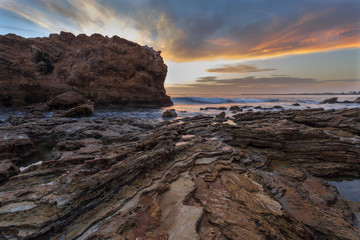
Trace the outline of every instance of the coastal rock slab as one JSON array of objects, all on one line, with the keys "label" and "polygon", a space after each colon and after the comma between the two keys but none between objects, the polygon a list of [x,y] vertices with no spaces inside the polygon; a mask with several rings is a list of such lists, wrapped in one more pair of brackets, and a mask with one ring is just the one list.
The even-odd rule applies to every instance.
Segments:
[{"label": "coastal rock slab", "polygon": [[184,205],[184,201],[188,196],[195,188],[195,184],[191,180],[187,173],[183,173],[178,180],[169,185],[170,190],[164,193],[159,199],[159,203],[161,211],[161,216],[160,220],[163,228],[168,232],[168,239],[171,240],[182,239],[186,240],[199,239],[199,237],[196,231],[196,227],[199,220],[202,215],[203,211],[201,207],[191,206]]},{"label": "coastal rock slab", "polygon": [[[228,121],[220,121],[211,116],[199,116],[155,122],[143,119],[110,117],[96,118],[20,118],[0,125],[1,147],[7,150],[2,159],[9,166],[16,165],[21,171],[14,171],[0,183],[0,238],[9,239],[164,239],[326,239],[357,240],[360,235],[360,229],[356,226],[359,213],[359,203],[344,198],[325,180],[336,178],[360,178],[360,109],[343,109],[337,110],[310,109],[239,113]],[[28,154],[28,148],[37,150],[34,156]],[[22,159],[15,164],[17,158]]]}]

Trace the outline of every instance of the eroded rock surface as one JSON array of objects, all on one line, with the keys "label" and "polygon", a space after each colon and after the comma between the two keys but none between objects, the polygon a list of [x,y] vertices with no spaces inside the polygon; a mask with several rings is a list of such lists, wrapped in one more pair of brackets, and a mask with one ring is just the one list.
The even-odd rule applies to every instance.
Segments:
[{"label": "eroded rock surface", "polygon": [[360,97],[359,97],[354,100],[347,100],[340,102],[339,102],[337,97],[332,98],[326,99],[320,103],[327,104],[342,103],[360,103]]},{"label": "eroded rock surface", "polygon": [[176,113],[175,109],[169,109],[165,111],[164,111],[162,115],[162,117],[166,118],[177,117],[177,113]]},{"label": "eroded rock surface", "polygon": [[42,119],[14,118],[11,125],[0,125],[1,136],[5,136],[0,146],[3,150],[1,162],[16,169],[2,179],[0,189],[0,236],[4,239],[226,239],[335,239],[359,240],[360,230],[354,225],[359,214],[359,204],[342,198],[334,186],[329,185],[324,179],[336,177],[360,178],[360,109],[349,109],[335,110],[311,109],[306,110],[287,110],[272,112],[250,112],[237,114],[229,121],[220,121],[212,117],[200,116],[159,123],[145,120],[113,118],[94,119],[46,118]]},{"label": "eroded rock surface", "polygon": [[[173,104],[165,92],[164,83],[167,72],[167,67],[164,63],[159,51],[156,51],[149,47],[139,45],[116,36],[111,38],[97,34],[89,36],[82,34],[76,36],[71,33],[62,32],[58,34],[52,34],[48,37],[40,38],[25,38],[12,34],[0,35],[0,106],[21,106],[45,102],[49,101],[49,105],[56,108],[64,108],[74,107],[74,101],[79,103],[75,105],[85,104],[88,98],[97,104],[144,105],[169,106]],[[66,94],[56,98],[52,99],[61,94]],[[73,91],[78,92],[76,96]]]}]

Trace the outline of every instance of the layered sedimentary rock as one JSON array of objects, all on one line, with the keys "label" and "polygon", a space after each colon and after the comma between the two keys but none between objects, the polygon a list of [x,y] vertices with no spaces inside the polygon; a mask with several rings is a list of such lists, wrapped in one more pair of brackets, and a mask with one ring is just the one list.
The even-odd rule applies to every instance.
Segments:
[{"label": "layered sedimentary rock", "polygon": [[[159,123],[145,120],[112,118],[94,119],[45,118],[36,120],[27,117],[9,118],[10,125],[3,124],[0,128],[3,137],[1,161],[6,161],[20,168],[20,173],[12,171],[0,187],[0,236],[6,239],[348,239],[359,240],[360,230],[355,226],[356,216],[360,213],[359,204],[342,198],[334,187],[323,180],[330,177],[360,177],[360,109],[349,109],[325,111],[321,109],[311,109],[303,111],[289,110],[273,112],[253,112],[236,114],[232,120],[201,116]],[[21,164],[29,161],[34,164],[25,168]]]},{"label": "layered sedimentary rock", "polygon": [[139,45],[116,36],[111,38],[97,34],[89,36],[82,34],[75,36],[70,33],[62,32],[58,34],[52,34],[48,37],[27,39],[13,34],[8,34],[0,37],[0,105],[11,106],[21,106],[47,101],[60,94],[70,91],[76,91],[97,104],[148,105],[166,106],[172,104],[170,98],[165,94],[164,83],[167,72],[167,67],[164,63],[159,51],[156,51],[149,47]]}]

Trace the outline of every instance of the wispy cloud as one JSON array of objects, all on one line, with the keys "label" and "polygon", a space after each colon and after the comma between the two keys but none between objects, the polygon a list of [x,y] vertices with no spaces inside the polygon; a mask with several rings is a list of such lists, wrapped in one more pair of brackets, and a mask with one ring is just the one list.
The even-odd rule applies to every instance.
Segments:
[{"label": "wispy cloud", "polygon": [[[129,38],[139,37],[135,28],[136,22],[120,12],[117,12],[116,6],[112,1],[86,0],[66,0],[62,1],[48,0],[30,0],[26,1],[22,0],[4,0],[0,2],[0,7],[6,10],[17,14],[18,16],[36,24],[41,27],[46,29],[52,32],[69,31],[76,33],[87,33],[85,34],[100,33],[106,35],[117,35]],[[134,16],[141,15],[128,8],[123,8],[122,10],[130,15],[134,12]]]},{"label": "wispy cloud", "polygon": [[20,32],[27,32],[31,33],[30,32],[34,33],[34,32],[38,34],[42,34],[40,33],[42,32],[36,31],[32,29],[31,30],[27,28],[18,27],[14,26],[8,26],[0,24],[0,28],[5,29],[7,29],[11,31],[16,30]]},{"label": "wispy cloud", "polygon": [[237,65],[224,65],[223,67],[217,68],[211,68],[206,70],[206,72],[219,73],[250,73],[257,72],[270,71],[277,70],[273,68],[261,69],[253,65],[235,64]]},{"label": "wispy cloud", "polygon": [[281,74],[273,74],[270,76],[275,77],[286,77],[289,75]]},{"label": "wispy cloud", "polygon": [[290,85],[299,84],[309,84],[316,83],[316,80],[311,78],[305,78],[283,77],[276,77],[262,78],[248,77],[242,78],[222,79],[218,79],[220,78],[213,76],[215,77],[210,77],[198,78],[192,86],[196,86],[196,85],[204,83],[209,84],[218,84],[236,86],[258,85],[262,85],[263,86],[265,85],[270,86],[279,85],[283,85],[292,84]]},{"label": "wispy cloud", "polygon": [[181,1],[139,0],[128,1],[122,0],[66,0],[62,1],[48,0],[1,0],[0,8],[10,11],[50,31],[57,32],[64,30],[89,33],[98,32],[108,35],[117,35],[137,41],[143,44],[149,44],[162,51],[167,59],[175,61],[188,61],[216,59],[241,59],[307,53],[347,48],[355,48],[360,47],[360,5],[358,0],[337,1],[321,0],[314,0],[289,1],[278,4],[266,0],[252,1],[240,1],[236,0],[222,1],[195,1],[185,0]]},{"label": "wispy cloud", "polygon": [[335,92],[348,91],[356,89],[360,86],[360,79],[348,79],[330,80],[318,81],[312,78],[281,77],[266,77],[262,78],[250,77],[226,79],[215,77],[217,76],[199,77],[194,83],[179,85],[171,85],[167,87],[167,91],[171,94],[196,94],[200,93],[215,94],[221,92],[236,94],[243,93],[278,93],[291,92],[295,93],[304,92],[311,92],[326,91]]}]

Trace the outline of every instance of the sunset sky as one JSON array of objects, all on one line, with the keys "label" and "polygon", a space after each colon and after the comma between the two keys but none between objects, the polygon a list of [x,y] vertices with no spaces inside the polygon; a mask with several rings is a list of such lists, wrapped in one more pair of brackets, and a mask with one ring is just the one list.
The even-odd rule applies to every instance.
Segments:
[{"label": "sunset sky", "polygon": [[360,0],[301,0],[295,1],[271,0],[200,0],[196,1],[182,0],[112,0],[0,0],[0,34],[14,33],[26,37],[41,37],[62,31],[91,34],[96,33],[111,36],[116,35],[162,51],[162,55],[169,68],[165,85],[169,94],[231,94],[254,93],[287,93],[360,91]]}]

